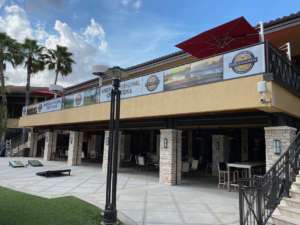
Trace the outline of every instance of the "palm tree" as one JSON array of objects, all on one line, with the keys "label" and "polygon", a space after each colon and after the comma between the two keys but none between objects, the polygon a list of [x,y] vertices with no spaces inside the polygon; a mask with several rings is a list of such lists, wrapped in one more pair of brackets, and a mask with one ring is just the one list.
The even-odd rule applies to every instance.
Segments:
[{"label": "palm tree", "polygon": [[0,33],[0,80],[1,84],[0,91],[1,100],[0,111],[0,136],[1,140],[0,141],[1,147],[4,143],[7,118],[7,99],[5,87],[5,76],[4,74],[6,67],[7,64],[11,64],[14,67],[22,63],[23,59],[21,54],[20,53],[20,44],[16,42],[17,41],[11,38],[5,33]]},{"label": "palm tree", "polygon": [[48,64],[48,69],[51,70],[55,70],[55,78],[54,83],[56,86],[59,74],[62,76],[66,76],[72,73],[72,64],[75,63],[71,56],[74,55],[70,52],[68,52],[68,48],[63,46],[58,45],[57,44],[56,49],[49,49],[46,58],[45,63]]},{"label": "palm tree", "polygon": [[25,105],[28,106],[30,102],[30,90],[31,76],[34,74],[44,70],[45,66],[44,59],[43,61],[44,56],[43,51],[44,51],[44,47],[40,46],[37,42],[36,40],[29,39],[25,39],[24,43],[22,45],[22,50],[24,59],[25,67],[27,71],[26,92],[25,91],[26,96],[25,101]]}]

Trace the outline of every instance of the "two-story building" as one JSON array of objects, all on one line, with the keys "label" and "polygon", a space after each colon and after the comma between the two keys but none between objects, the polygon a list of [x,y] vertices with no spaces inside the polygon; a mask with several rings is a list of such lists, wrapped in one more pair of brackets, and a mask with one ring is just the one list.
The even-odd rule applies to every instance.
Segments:
[{"label": "two-story building", "polygon": [[[121,87],[122,94],[121,107],[121,117],[120,160],[121,166],[135,166],[157,169],[162,184],[180,184],[182,174],[197,170],[199,174],[218,175],[219,163],[242,162],[256,163],[264,168],[269,168],[288,146],[300,125],[300,74],[299,70],[300,60],[300,12],[265,23],[261,26],[251,26],[244,18],[240,18],[207,31],[177,45],[182,50],[125,69],[126,73],[122,78]],[[42,156],[46,160],[66,160],[69,165],[78,165],[85,161],[101,163],[104,170],[107,164],[108,138],[108,123],[109,117],[111,80],[105,80],[100,88],[97,78],[66,88],[64,97],[32,105],[24,109],[23,115],[19,122],[20,127],[32,128],[30,137],[31,147],[31,156]],[[46,137],[44,143],[37,144],[37,132],[45,132]],[[259,173],[264,173],[260,168]]]}]

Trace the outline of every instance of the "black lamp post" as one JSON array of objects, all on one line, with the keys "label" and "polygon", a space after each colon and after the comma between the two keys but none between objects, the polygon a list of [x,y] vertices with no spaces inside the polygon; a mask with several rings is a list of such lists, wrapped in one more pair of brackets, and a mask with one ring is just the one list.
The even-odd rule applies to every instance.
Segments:
[{"label": "black lamp post", "polygon": [[119,67],[113,67],[109,69],[102,66],[93,66],[93,74],[99,76],[99,85],[102,85],[102,80],[107,77],[112,77],[111,103],[110,115],[109,128],[109,140],[108,157],[107,170],[106,193],[106,201],[104,214],[103,221],[105,225],[117,225],[116,191],[117,193],[117,181],[118,159],[118,154],[119,132],[120,108],[120,97],[121,93],[119,88],[120,86],[120,78],[122,73],[125,71]]}]

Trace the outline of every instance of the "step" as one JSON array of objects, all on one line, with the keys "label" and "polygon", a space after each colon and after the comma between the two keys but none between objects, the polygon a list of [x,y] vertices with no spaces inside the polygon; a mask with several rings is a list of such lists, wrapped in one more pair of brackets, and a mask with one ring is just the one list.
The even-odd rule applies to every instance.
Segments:
[{"label": "step", "polygon": [[290,190],[290,194],[291,198],[295,199],[300,200],[300,191],[298,190]]},{"label": "step", "polygon": [[295,208],[286,206],[279,205],[278,208],[279,211],[281,215],[288,216],[286,217],[297,219],[300,223],[300,209]]},{"label": "step", "polygon": [[298,219],[294,219],[286,216],[280,215],[273,215],[272,218],[273,224],[278,225],[300,225],[300,220]]},{"label": "step", "polygon": [[285,206],[292,207],[299,209],[300,209],[300,200],[291,198],[285,198],[287,197],[283,198],[280,204],[281,205]]}]

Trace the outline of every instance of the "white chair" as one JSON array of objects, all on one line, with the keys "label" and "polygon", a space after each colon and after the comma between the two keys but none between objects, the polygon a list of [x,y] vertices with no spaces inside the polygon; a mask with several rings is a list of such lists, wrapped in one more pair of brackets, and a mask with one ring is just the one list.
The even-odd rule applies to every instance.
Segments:
[{"label": "white chair", "polygon": [[188,173],[190,168],[189,169],[190,165],[189,162],[182,162],[182,172],[184,173]]},{"label": "white chair", "polygon": [[199,160],[192,160],[191,170],[195,171],[198,170],[199,162]]},{"label": "white chair", "polygon": [[219,177],[218,188],[220,188],[220,186],[227,187],[228,183],[228,174],[227,167],[226,163],[222,162],[221,161],[218,165],[218,171]]},{"label": "white chair", "polygon": [[138,156],[138,165],[141,166],[145,166],[145,158],[142,156]]}]

